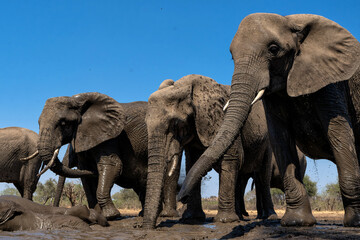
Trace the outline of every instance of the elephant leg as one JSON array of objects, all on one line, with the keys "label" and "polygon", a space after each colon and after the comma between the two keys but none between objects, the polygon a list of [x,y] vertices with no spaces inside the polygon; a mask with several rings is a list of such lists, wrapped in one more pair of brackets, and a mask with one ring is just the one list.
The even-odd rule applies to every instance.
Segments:
[{"label": "elephant leg", "polygon": [[239,168],[239,150],[242,146],[241,142],[238,138],[224,155],[221,162],[221,166],[219,174],[219,192],[218,197],[219,200],[218,205],[218,212],[213,221],[226,223],[240,220],[235,210],[235,190],[237,179],[238,172]]},{"label": "elephant leg", "polygon": [[[187,207],[182,216],[181,221],[184,222],[190,223],[195,222],[204,222],[206,217],[206,216],[202,208],[201,197],[201,182],[200,182],[195,185],[195,186],[191,193],[189,198],[187,202]],[[203,151],[190,147],[185,148],[186,164],[186,172],[188,173],[193,165],[201,155]]]},{"label": "elephant leg", "polygon": [[[271,165],[272,151],[270,147],[270,145],[267,150],[266,150],[264,154],[261,168],[259,173],[256,173],[257,183],[256,187],[260,189],[259,194],[262,197],[260,198],[261,204],[261,218],[264,219],[278,219],[277,215],[274,209],[273,203],[271,197],[270,189],[271,173]],[[302,182],[302,179],[299,180]]]},{"label": "elephant leg", "polygon": [[24,189],[23,185],[17,182],[15,183],[13,183],[16,188],[19,192],[22,198],[23,196],[24,198]]},{"label": "elephant leg", "polygon": [[105,156],[101,156],[98,164],[99,180],[96,194],[97,200],[102,210],[103,215],[109,220],[117,218],[121,216],[119,212],[113,203],[111,197],[110,193],[115,181],[119,176],[122,170],[122,162],[117,154],[112,153],[112,154]]},{"label": "elephant leg", "polygon": [[[355,138],[349,115],[347,110],[347,106],[343,92],[339,91],[332,91],[337,86],[332,86],[321,90],[317,95],[316,104],[318,114],[326,131],[338,170],[339,182],[345,213],[344,220],[344,226],[355,227],[360,227],[360,173],[358,157],[356,151]],[[335,108],[330,104],[334,102],[337,104]]]},{"label": "elephant leg", "polygon": [[88,203],[89,208],[96,209],[100,214],[101,212],[101,210],[98,204],[96,197],[96,192],[98,184],[98,180],[97,178],[87,177],[82,177],[81,179],[82,183],[85,193]]},{"label": "elephant leg", "polygon": [[[180,174],[181,160],[181,156],[179,156],[179,161],[177,161],[177,164],[171,176],[169,176],[167,172],[167,174],[165,182],[163,192],[164,190],[163,204],[163,208],[160,214],[161,217],[179,217],[179,214],[176,209],[176,195],[178,183],[178,181]],[[171,166],[172,164],[173,163],[168,164]]]},{"label": "elephant leg", "polygon": [[244,198],[245,194],[245,190],[248,182],[249,177],[247,176],[241,176],[239,175],[237,179],[237,182],[235,192],[235,204],[236,202],[235,209],[237,214],[240,219],[244,219],[243,216],[249,217],[249,213],[246,210]]},{"label": "elephant leg", "polygon": [[295,173],[300,171],[299,160],[297,153],[294,137],[290,134],[290,125],[291,121],[286,117],[280,117],[277,113],[287,111],[282,109],[280,99],[276,99],[277,95],[274,96],[268,96],[263,100],[266,114],[270,140],[284,185],[284,190],[287,204],[285,213],[281,221],[281,226],[311,226],[315,224],[316,220],[312,214],[309,200],[304,186],[300,180],[300,174]]},{"label": "elephant leg", "polygon": [[145,200],[146,192],[146,188],[134,188],[133,190],[135,191],[138,196],[139,199],[141,203],[142,208],[138,215],[138,216],[143,217],[144,213]]}]

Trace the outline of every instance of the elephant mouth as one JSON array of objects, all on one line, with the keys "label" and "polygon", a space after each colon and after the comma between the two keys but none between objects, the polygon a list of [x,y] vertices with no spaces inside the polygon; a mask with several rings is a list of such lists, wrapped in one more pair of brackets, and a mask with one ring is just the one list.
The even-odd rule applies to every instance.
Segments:
[{"label": "elephant mouth", "polygon": [[57,159],[57,155],[58,157],[59,151],[61,149],[57,148],[54,152],[54,153],[51,159],[44,169],[36,176],[39,177],[43,174],[54,165],[54,164]]}]

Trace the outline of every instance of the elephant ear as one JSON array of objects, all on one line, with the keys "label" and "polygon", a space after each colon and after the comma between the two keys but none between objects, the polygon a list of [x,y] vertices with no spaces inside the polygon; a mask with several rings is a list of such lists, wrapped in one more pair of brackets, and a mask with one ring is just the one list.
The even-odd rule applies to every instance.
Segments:
[{"label": "elephant ear", "polygon": [[106,95],[98,93],[82,93],[84,94],[79,94],[72,97],[75,105],[79,107],[81,116],[81,120],[78,126],[74,140],[73,148],[76,153],[88,150],[103,142],[119,136],[123,130],[125,121],[125,116],[123,108],[120,104],[112,98]]},{"label": "elephant ear", "polygon": [[360,62],[360,44],[349,32],[338,24],[330,20],[320,16],[307,14],[296,14],[287,16],[294,31],[297,33],[299,48],[288,76],[287,87],[287,91],[289,95],[294,97],[306,94],[314,93],[329,84],[347,80],[355,73],[359,66]]},{"label": "elephant ear", "polygon": [[196,130],[200,140],[205,147],[209,147],[211,143],[222,123],[224,117],[224,113],[223,108],[230,96],[230,86],[221,85],[216,82],[212,79],[207,77],[202,76],[198,76],[193,83],[193,87],[192,98],[195,111],[195,122]]},{"label": "elephant ear", "polygon": [[5,223],[14,216],[19,214],[20,213],[24,212],[23,211],[20,206],[12,201],[2,199],[1,201],[0,199],[0,225],[4,224]]}]

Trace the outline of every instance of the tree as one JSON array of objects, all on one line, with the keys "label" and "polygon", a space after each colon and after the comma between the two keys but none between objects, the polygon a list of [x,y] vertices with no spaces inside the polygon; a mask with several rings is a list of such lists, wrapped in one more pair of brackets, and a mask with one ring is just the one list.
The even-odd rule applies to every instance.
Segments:
[{"label": "tree", "polygon": [[55,194],[56,186],[57,184],[55,180],[51,178],[50,177],[43,185],[40,181],[37,185],[37,188],[34,194],[34,201],[45,205],[50,199],[50,202],[53,201]]},{"label": "tree", "polygon": [[342,205],[342,199],[339,184],[337,183],[333,183],[331,184],[327,184],[325,187],[325,191],[323,195],[324,201],[325,201],[327,205],[327,209],[331,210],[339,210],[343,208]]},{"label": "tree", "polygon": [[112,195],[112,199],[114,203],[117,208],[122,208],[137,209],[141,208],[141,204],[139,200],[138,195],[131,189],[121,189],[120,191]]},{"label": "tree", "polygon": [[317,195],[317,187],[316,182],[311,181],[309,176],[307,175],[305,175],[303,181],[305,188],[309,197],[313,197]]},{"label": "tree", "polygon": [[85,195],[85,192],[82,186],[79,182],[77,183],[73,182],[69,182],[65,184],[64,187],[62,195],[63,197],[68,199],[71,205],[71,206],[75,206],[76,204],[83,203]]},{"label": "tree", "polygon": [[285,204],[285,195],[283,191],[277,188],[271,188],[270,192],[271,194],[274,205],[280,206],[284,206]]},{"label": "tree", "polygon": [[0,192],[0,195],[13,195],[20,196],[20,194],[17,189],[11,187],[7,185],[5,189]]}]

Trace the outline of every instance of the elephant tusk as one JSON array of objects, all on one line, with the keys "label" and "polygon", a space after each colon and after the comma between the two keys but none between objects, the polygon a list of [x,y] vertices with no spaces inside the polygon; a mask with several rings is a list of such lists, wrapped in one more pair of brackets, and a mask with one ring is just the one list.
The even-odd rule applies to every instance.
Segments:
[{"label": "elephant tusk", "polygon": [[259,100],[260,100],[263,95],[265,91],[265,89],[263,89],[259,91],[257,95],[254,99],[251,104],[252,105],[258,101]]},{"label": "elephant tusk", "polygon": [[52,167],[55,162],[55,160],[57,157],[59,153],[59,148],[55,150],[52,158],[50,161],[46,166],[37,176],[38,177],[39,177],[49,169]]},{"label": "elephant tusk", "polygon": [[223,111],[226,111],[227,107],[228,108],[230,100],[229,99],[223,108]]},{"label": "elephant tusk", "polygon": [[174,155],[172,159],[172,163],[173,162],[169,172],[168,175],[170,177],[172,176],[174,172],[178,162],[178,158],[177,155]]},{"label": "elephant tusk", "polygon": [[38,149],[37,152],[36,150],[34,154],[33,152],[33,154],[29,156],[24,158],[20,158],[21,161],[24,161],[29,160],[35,157],[39,154],[39,153]]}]

